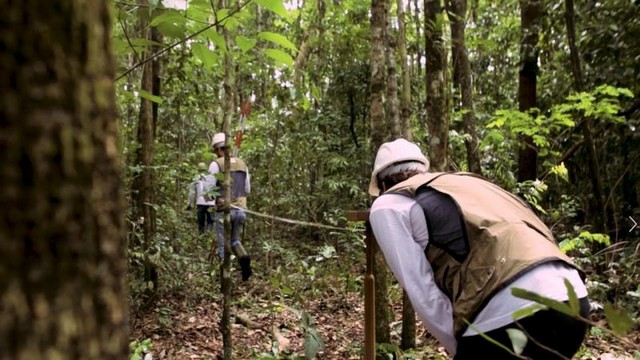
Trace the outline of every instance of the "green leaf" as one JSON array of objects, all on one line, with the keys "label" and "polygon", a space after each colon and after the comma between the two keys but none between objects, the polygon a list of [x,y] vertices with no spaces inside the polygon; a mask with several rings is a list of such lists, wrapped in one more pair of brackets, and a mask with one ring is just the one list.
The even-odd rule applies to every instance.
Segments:
[{"label": "green leaf", "polygon": [[294,290],[291,288],[287,286],[286,286],[281,289],[283,295],[290,296],[294,294]]},{"label": "green leaf", "polygon": [[288,20],[290,16],[289,12],[285,8],[282,0],[254,0],[256,4],[257,4],[275,13],[276,14],[281,16]]},{"label": "green leaf", "polygon": [[522,298],[528,300],[534,301],[555,310],[567,315],[574,317],[578,317],[578,312],[574,312],[570,306],[562,302],[545,297],[533,292],[519,288],[512,288],[512,294],[516,297]]},{"label": "green leaf", "polygon": [[162,46],[162,44],[158,42],[151,40],[143,38],[134,38],[130,40],[132,45],[136,47],[156,46]]},{"label": "green leaf", "polygon": [[217,60],[217,57],[215,53],[204,45],[199,43],[195,43],[191,45],[193,54],[201,61],[205,67],[209,68],[216,64]]},{"label": "green leaf", "polygon": [[316,356],[318,352],[324,348],[324,343],[320,335],[315,328],[311,328],[306,331],[304,342],[304,350],[306,359],[312,359]]},{"label": "green leaf", "polygon": [[162,98],[158,96],[154,95],[149,92],[145,90],[140,89],[138,90],[137,91],[139,96],[143,98],[158,104],[162,104],[163,102]]},{"label": "green leaf", "polygon": [[256,45],[257,41],[258,40],[248,38],[244,36],[240,35],[239,35],[235,37],[236,44],[241,48],[242,52],[246,52],[252,49]]},{"label": "green leaf", "polygon": [[162,23],[157,26],[157,28],[163,36],[177,38],[183,38],[185,33],[185,29],[184,26],[179,26],[174,24],[168,23]]},{"label": "green leaf", "polygon": [[208,39],[212,41],[216,46],[216,48],[221,50],[223,54],[226,53],[226,46],[225,42],[224,37],[217,32],[214,28],[211,28],[204,32],[204,33]]},{"label": "green leaf", "polygon": [[511,315],[514,320],[518,320],[532,315],[536,312],[540,310],[546,309],[546,306],[539,304],[533,304],[533,305],[520,309],[516,311]]},{"label": "green leaf", "polygon": [[612,330],[619,336],[623,336],[634,326],[634,322],[626,311],[622,309],[616,309],[613,305],[609,303],[605,303],[604,309],[605,315],[607,319]]},{"label": "green leaf", "polygon": [[569,298],[569,304],[572,310],[577,313],[579,314],[580,310],[580,305],[579,300],[575,291],[572,285],[569,281],[569,280],[565,278],[564,281],[565,286],[567,289],[568,294]]},{"label": "green leaf", "polygon": [[173,24],[179,24],[184,25],[186,22],[186,18],[178,11],[173,9],[169,9],[164,11],[160,14],[152,19],[150,26],[154,27],[164,23]]},{"label": "green leaf", "polygon": [[280,63],[288,66],[292,66],[293,64],[293,58],[287,53],[281,50],[277,49],[265,49],[264,51],[267,56],[275,60],[277,62],[275,63]]},{"label": "green leaf", "polygon": [[511,341],[514,352],[519,355],[523,352],[528,340],[526,336],[523,331],[518,329],[510,328],[506,330]]},{"label": "green leaf", "polygon": [[261,38],[274,43],[282,46],[286,48],[290,49],[294,51],[298,51],[295,45],[284,36],[280,34],[272,32],[262,32],[257,35]]}]

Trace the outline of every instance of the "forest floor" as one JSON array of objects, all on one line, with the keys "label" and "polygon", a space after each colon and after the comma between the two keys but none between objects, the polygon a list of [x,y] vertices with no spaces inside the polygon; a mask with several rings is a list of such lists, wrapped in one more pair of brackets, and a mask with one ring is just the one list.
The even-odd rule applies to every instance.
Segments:
[{"label": "forest floor", "polygon": [[[364,303],[361,293],[330,288],[317,292],[317,296],[297,301],[297,308],[289,307],[286,296],[284,302],[274,295],[272,283],[258,274],[246,282],[240,282],[235,273],[233,279],[237,282],[232,291],[234,301],[232,309],[233,317],[232,334],[234,353],[233,359],[304,359],[305,328],[302,324],[302,313],[308,313],[315,323],[315,327],[324,343],[324,348],[318,352],[316,359],[362,359],[364,339]],[[209,296],[205,294],[196,299],[191,296],[180,296],[172,295],[158,300],[153,310],[131,314],[131,340],[140,342],[146,339],[151,342],[150,353],[155,360],[190,359],[221,359],[222,349],[222,335],[219,329],[222,306],[221,295],[219,291]],[[586,340],[583,347],[573,359],[634,360],[633,355],[625,351],[624,343],[593,330]],[[445,352],[418,322],[416,338],[416,350],[398,353],[397,359],[449,359]],[[396,318],[392,323],[392,342],[399,345],[402,304],[398,302],[393,305]],[[640,343],[640,333],[636,332],[626,338],[636,344]]]}]

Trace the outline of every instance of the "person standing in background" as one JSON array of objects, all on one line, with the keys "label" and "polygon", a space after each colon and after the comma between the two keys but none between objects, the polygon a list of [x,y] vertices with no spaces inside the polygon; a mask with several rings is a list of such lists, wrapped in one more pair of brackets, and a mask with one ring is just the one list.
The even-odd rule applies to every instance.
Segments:
[{"label": "person standing in background", "polygon": [[[241,242],[241,237],[246,219],[247,197],[250,192],[250,179],[248,167],[242,159],[236,157],[230,156],[231,188],[231,206],[230,212],[232,232],[231,233],[231,246],[233,251],[237,257],[241,268],[242,277],[245,282],[252,275],[251,264],[251,259],[244,248]],[[212,140],[212,145],[214,153],[219,157],[209,165],[209,174],[215,178],[215,175],[224,171],[225,152],[229,151],[227,147],[225,133],[216,133]],[[218,208],[214,215],[214,224],[215,222],[218,250],[218,256],[222,259],[224,256],[224,212]],[[225,199],[226,190],[220,182],[219,189],[219,200]]]}]

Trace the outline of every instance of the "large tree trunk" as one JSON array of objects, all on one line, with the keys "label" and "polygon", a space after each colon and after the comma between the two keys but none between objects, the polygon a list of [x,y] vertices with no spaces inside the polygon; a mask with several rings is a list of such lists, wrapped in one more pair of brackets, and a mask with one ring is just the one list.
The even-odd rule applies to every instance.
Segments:
[{"label": "large tree trunk", "polygon": [[[386,0],[372,0],[372,9],[371,25],[372,33],[371,68],[371,97],[370,110],[371,148],[373,155],[386,139],[385,112],[384,102],[385,86],[385,45],[384,38],[387,4]],[[375,307],[376,325],[376,343],[388,343],[390,338],[389,325],[389,314],[387,292],[388,284],[386,265],[379,249],[376,243],[375,272],[375,283],[376,303]]]},{"label": "large tree trunk", "polygon": [[470,171],[481,175],[480,159],[478,153],[479,141],[475,125],[475,116],[473,104],[473,96],[471,76],[471,68],[465,42],[465,36],[467,0],[449,0],[448,3],[452,18],[451,23],[453,63],[454,73],[454,86],[460,91],[459,108],[463,110],[462,119],[465,132],[470,138],[465,141],[467,153],[467,163]]},{"label": "large tree trunk", "polygon": [[425,33],[426,81],[427,101],[426,105],[427,123],[429,131],[427,141],[430,147],[431,168],[435,171],[444,171],[447,166],[448,134],[448,119],[445,112],[446,102],[445,91],[446,87],[445,72],[446,57],[443,45],[442,26],[437,16],[442,15],[442,8],[439,0],[426,0],[424,5],[426,29]]},{"label": "large tree trunk", "polygon": [[[521,34],[519,84],[518,90],[519,110],[525,112],[536,107],[537,99],[536,95],[537,87],[537,79],[538,41],[541,24],[542,10],[543,7],[542,0],[520,0],[521,14]],[[521,138],[522,143],[519,149],[518,174],[518,181],[533,180],[537,178],[537,149],[531,137],[527,136]]]},{"label": "large tree trunk", "polygon": [[[597,154],[591,128],[591,119],[587,117],[581,121],[581,126],[588,154],[588,160],[590,176],[596,209],[595,214],[595,224],[594,228],[595,232],[607,232],[606,219],[607,210],[604,201],[603,190],[598,161]],[[572,71],[574,79],[574,86],[577,92],[583,91],[583,80],[580,59],[580,55],[576,45],[575,26],[575,17],[573,0],[565,0],[565,20],[572,67]]]},{"label": "large tree trunk", "polygon": [[124,205],[120,180],[113,81],[114,73],[110,41],[110,20],[107,1],[101,0],[69,2],[0,2],[4,12],[0,35],[0,117],[2,124],[0,135],[0,182],[2,186],[0,197],[4,215],[0,217],[0,359],[127,359],[126,255],[123,222]]}]

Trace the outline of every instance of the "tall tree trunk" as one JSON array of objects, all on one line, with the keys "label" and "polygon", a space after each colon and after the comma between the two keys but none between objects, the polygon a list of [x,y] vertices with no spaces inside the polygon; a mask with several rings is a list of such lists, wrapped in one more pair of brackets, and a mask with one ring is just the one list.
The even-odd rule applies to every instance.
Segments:
[{"label": "tall tree trunk", "polygon": [[[372,14],[371,21],[372,37],[371,62],[371,93],[370,112],[371,148],[373,156],[386,139],[384,96],[385,92],[385,45],[384,38],[387,0],[372,0]],[[390,338],[389,327],[389,316],[387,292],[388,284],[386,265],[376,243],[375,273],[376,301],[375,309],[376,323],[376,343],[388,343]]]},{"label": "tall tree trunk", "polygon": [[411,75],[409,69],[407,54],[407,49],[405,33],[405,18],[404,5],[402,0],[397,0],[398,33],[398,46],[400,57],[400,64],[402,75],[402,87],[400,99],[400,120],[402,137],[411,141],[412,137],[410,122],[411,110]]},{"label": "tall tree trunk", "polygon": [[465,36],[467,0],[449,0],[448,2],[452,20],[451,21],[453,69],[454,86],[460,91],[460,98],[456,102],[460,102],[459,107],[463,110],[462,119],[465,132],[470,138],[465,143],[467,154],[467,160],[469,171],[479,174],[481,174],[480,160],[478,152],[479,145],[479,141],[475,125],[475,116],[473,102],[473,95],[471,75],[471,68],[466,47]]},{"label": "tall tree trunk", "polygon": [[[600,174],[597,154],[591,128],[591,119],[587,117],[581,122],[581,126],[588,154],[588,161],[594,199],[596,207],[595,216],[595,224],[594,228],[596,232],[607,232],[607,227],[606,216],[607,212],[604,200],[602,181]],[[575,26],[575,16],[573,0],[565,0],[565,18],[572,70],[574,81],[574,86],[577,92],[583,91],[583,80],[580,59],[580,55],[576,45]]]},{"label": "tall tree trunk", "polygon": [[[518,92],[519,110],[525,112],[537,106],[537,99],[536,95],[537,87],[537,79],[538,41],[542,18],[543,0],[520,0],[521,16],[521,34],[519,82]],[[521,140],[522,144],[519,149],[518,174],[518,181],[533,180],[537,178],[537,149],[530,136],[523,136]]]},{"label": "tall tree trunk", "polygon": [[[145,293],[145,306],[152,306],[158,286],[158,273],[155,265],[149,258],[149,252],[153,243],[155,228],[155,212],[153,208],[154,199],[153,194],[153,147],[154,137],[153,106],[150,100],[141,97],[138,120],[137,139],[139,146],[136,151],[135,165],[142,169],[135,177],[132,184],[133,216],[134,221],[141,221],[142,233],[142,250],[144,254],[144,280],[147,285]],[[153,62],[148,62],[143,65],[140,89],[149,93],[153,93]],[[140,27],[144,34],[143,38],[150,39],[148,12],[145,6],[149,4],[147,0],[141,0]],[[142,60],[148,57],[147,52],[141,54]]]},{"label": "tall tree trunk", "polygon": [[[161,83],[162,61],[162,57],[156,57],[152,62],[152,94],[159,97],[161,94]],[[158,44],[152,46],[152,52],[155,56],[161,49],[163,40],[163,36],[157,28],[156,26],[151,29],[151,40]],[[158,112],[159,104],[154,102],[152,106],[153,137],[155,138],[157,134],[158,116]]]},{"label": "tall tree trunk", "polygon": [[[398,34],[397,44],[389,19],[387,22],[387,40],[388,78],[389,118],[392,123],[392,127],[393,138],[400,138],[411,139],[411,135],[409,123],[410,109],[410,81],[407,63],[407,55],[404,32],[404,13],[402,1],[397,0]],[[403,292],[402,330],[401,339],[401,348],[408,349],[415,347],[415,331],[416,327],[415,314],[405,290]],[[397,86],[395,52],[396,47],[399,47],[402,76],[402,84],[401,111],[398,111],[398,93]]]},{"label": "tall tree trunk", "polygon": [[[416,61],[416,65],[417,71],[414,72],[419,78],[423,75],[421,58],[423,54],[420,40],[424,34],[425,23],[422,20],[421,22],[420,13],[422,6],[418,5],[420,0],[414,0],[414,7],[413,20],[416,31],[415,35],[417,39],[415,43],[416,47],[414,53]],[[419,82],[418,89],[422,89],[421,82]],[[411,4],[410,0],[407,3]],[[420,94],[420,91],[417,92]]]},{"label": "tall tree trunk", "polygon": [[446,87],[445,72],[446,57],[443,45],[442,22],[438,20],[438,16],[442,14],[442,8],[439,0],[425,0],[424,6],[425,12],[425,22],[426,28],[425,32],[426,82],[427,100],[426,104],[427,124],[429,129],[427,141],[430,148],[431,167],[436,171],[444,171],[447,166],[448,134],[448,119],[445,112],[446,102],[445,91]]},{"label": "tall tree trunk", "polygon": [[327,9],[324,0],[317,0],[317,15],[315,19],[315,23],[306,31],[306,35],[299,48],[299,50],[295,60],[294,71],[294,84],[297,88],[301,86],[302,77],[302,73],[307,60],[313,49],[313,44],[319,36],[322,36],[323,31],[322,22]]},{"label": "tall tree trunk", "polygon": [[117,140],[116,111],[113,82],[114,66],[111,52],[109,7],[105,0],[84,1],[70,0],[63,2],[0,2],[4,13],[0,31],[0,117],[2,124],[0,135],[0,182],[2,186],[0,197],[4,215],[0,217],[0,359],[123,359],[127,357],[126,259],[123,215],[124,211]]},{"label": "tall tree trunk", "polygon": [[[230,208],[226,208],[224,212],[224,232],[225,236],[224,243],[224,259],[220,265],[220,269],[223,298],[223,310],[221,320],[221,330],[223,337],[223,356],[224,360],[229,360],[233,359],[233,350],[231,320],[231,305],[232,299],[231,292],[232,288],[231,273],[231,227]],[[226,142],[230,150],[231,142],[231,124],[235,106],[234,101],[235,97],[233,64],[230,53],[231,49],[231,37],[228,30],[224,26],[217,29],[222,32],[225,42],[226,50],[224,54],[224,115],[223,130],[226,135]],[[229,156],[231,151],[226,151],[224,158],[224,177],[223,184],[226,189],[231,189],[230,162]],[[220,0],[220,9],[227,8],[231,3],[227,0]],[[231,204],[231,192],[226,190],[225,199],[226,204]],[[212,246],[212,252],[215,247],[216,246]]]},{"label": "tall tree trunk", "polygon": [[402,133],[398,108],[398,86],[397,75],[396,52],[397,42],[391,26],[390,17],[388,6],[385,17],[386,29],[385,35],[387,72],[387,111],[389,126],[391,130],[391,138],[396,139],[402,137]]}]

